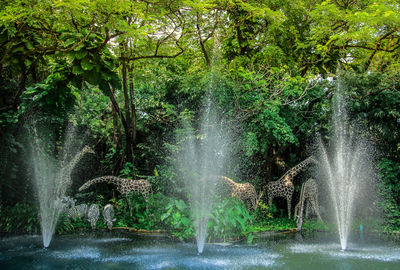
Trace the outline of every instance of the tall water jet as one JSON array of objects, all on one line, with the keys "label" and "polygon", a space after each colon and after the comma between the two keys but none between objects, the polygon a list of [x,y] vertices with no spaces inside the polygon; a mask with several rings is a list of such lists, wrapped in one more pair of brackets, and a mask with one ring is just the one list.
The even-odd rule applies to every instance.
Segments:
[{"label": "tall water jet", "polygon": [[71,125],[67,130],[62,151],[58,158],[52,157],[54,156],[49,149],[51,144],[46,138],[48,138],[49,131],[43,127],[37,128],[38,123],[31,122],[29,128],[32,133],[31,149],[32,151],[31,157],[34,171],[34,178],[33,176],[35,190],[39,205],[40,222],[43,241],[43,246],[47,248],[50,244],[53,235],[55,231],[58,219],[62,211],[63,206],[62,199],[65,195],[66,191],[71,184],[71,173],[76,164],[83,156],[87,152],[94,153],[90,148],[85,147],[71,158],[71,150],[75,134],[74,129]]},{"label": "tall water jet", "polygon": [[333,128],[330,140],[330,146],[328,149],[323,143],[321,138],[319,142],[319,156],[321,177],[325,179],[328,188],[338,232],[340,243],[342,250],[348,249],[348,241],[350,230],[354,216],[356,204],[360,204],[367,186],[374,179],[372,156],[372,152],[367,140],[367,134],[361,132],[361,129],[355,124],[351,124],[348,118],[347,107],[340,83],[334,96],[333,101],[333,114],[332,118]]},{"label": "tall water jet", "polygon": [[56,199],[56,191],[59,184],[56,177],[56,162],[52,157],[45,153],[41,147],[39,147],[40,143],[38,137],[34,136],[33,139],[33,143],[32,158],[34,170],[34,182],[36,190],[36,195],[38,200],[40,221],[43,243],[44,248],[49,246],[56,227],[57,221],[61,211],[61,201]]},{"label": "tall water jet", "polygon": [[212,101],[210,97],[208,97],[202,114],[200,127],[198,132],[195,132],[192,126],[188,122],[184,123],[184,131],[183,136],[182,151],[177,159],[179,176],[184,180],[188,195],[196,234],[196,238],[198,253],[202,255],[207,234],[207,228],[214,201],[216,184],[218,180],[217,176],[222,174],[225,165],[229,143],[229,135],[224,127],[223,120],[219,118]]}]

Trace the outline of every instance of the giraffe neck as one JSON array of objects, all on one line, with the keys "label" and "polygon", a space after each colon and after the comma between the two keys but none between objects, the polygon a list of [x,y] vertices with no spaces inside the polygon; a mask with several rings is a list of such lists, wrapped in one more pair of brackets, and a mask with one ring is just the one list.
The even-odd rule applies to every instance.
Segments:
[{"label": "giraffe neck", "polygon": [[221,177],[230,188],[232,188],[236,186],[238,184],[235,182],[231,179],[227,177],[223,176],[221,176]]},{"label": "giraffe neck", "polygon": [[286,185],[292,184],[291,179],[292,178],[295,176],[309,164],[312,162],[315,162],[315,160],[313,156],[311,156],[289,170],[281,177],[280,181],[284,181],[282,182]]},{"label": "giraffe neck", "polygon": [[84,147],[80,152],[76,154],[73,158],[68,164],[66,167],[67,167],[67,171],[65,173],[69,175],[73,172],[72,171],[79,162],[83,157],[85,154],[89,152],[89,149],[86,147]]},{"label": "giraffe neck", "polygon": [[119,188],[121,188],[124,182],[131,181],[132,180],[128,179],[121,178],[114,176],[101,176],[103,177],[99,177],[92,179],[88,181],[79,188],[79,191],[81,191],[91,186],[91,185],[103,182],[109,182],[115,185]]},{"label": "giraffe neck", "polygon": [[76,165],[82,158],[85,154],[91,151],[90,147],[85,146],[85,147],[73,157],[71,161],[69,161],[67,165],[61,167],[56,177],[60,179],[60,183],[57,188],[57,192],[58,196],[62,197],[68,187],[71,183],[72,182],[71,177],[72,172]]},{"label": "giraffe neck", "polygon": [[295,165],[294,170],[296,171],[296,175],[297,174],[309,164],[316,161],[315,160],[312,156],[308,158],[303,161],[296,166]]}]

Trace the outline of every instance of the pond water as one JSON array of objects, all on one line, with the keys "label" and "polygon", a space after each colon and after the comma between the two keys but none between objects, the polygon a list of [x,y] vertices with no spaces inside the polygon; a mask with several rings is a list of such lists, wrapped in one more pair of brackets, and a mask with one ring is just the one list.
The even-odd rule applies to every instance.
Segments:
[{"label": "pond water", "polygon": [[338,241],[313,237],[308,239],[298,240],[291,236],[281,239],[262,239],[251,245],[243,244],[222,245],[216,244],[206,244],[203,255],[198,257],[196,244],[173,242],[163,238],[130,236],[122,234],[111,234],[107,236],[91,236],[55,237],[50,247],[44,250],[41,236],[29,236],[7,237],[0,239],[0,269],[325,269],[400,269],[400,248],[398,243],[392,242],[376,241],[350,242],[348,250],[342,251]]}]

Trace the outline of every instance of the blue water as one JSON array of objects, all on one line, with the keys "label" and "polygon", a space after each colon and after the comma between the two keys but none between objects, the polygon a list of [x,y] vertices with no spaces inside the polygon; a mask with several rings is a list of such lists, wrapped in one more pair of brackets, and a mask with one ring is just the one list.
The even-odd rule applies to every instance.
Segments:
[{"label": "blue water", "polygon": [[0,239],[0,269],[162,269],[324,269],[400,269],[400,248],[398,244],[380,241],[355,243],[349,243],[349,250],[342,252],[339,244],[334,241],[328,242],[315,239],[297,241],[293,238],[275,241],[271,240],[263,240],[251,245],[244,244],[238,245],[228,245],[206,244],[203,255],[197,256],[197,246],[193,243],[181,243],[159,238],[140,238],[126,235],[112,236],[105,236],[99,237],[78,236],[70,237],[55,237],[50,247],[45,250],[42,246],[42,240],[40,236],[28,236],[8,237]]}]

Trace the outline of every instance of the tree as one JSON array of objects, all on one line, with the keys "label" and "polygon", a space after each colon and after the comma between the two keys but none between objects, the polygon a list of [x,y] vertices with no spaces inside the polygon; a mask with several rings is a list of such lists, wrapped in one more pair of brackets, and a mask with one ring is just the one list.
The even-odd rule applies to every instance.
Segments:
[{"label": "tree", "polygon": [[[343,66],[356,65],[366,70],[379,70],[394,69],[398,66],[400,45],[400,40],[399,29],[400,23],[398,14],[400,13],[398,1],[370,1],[331,0],[318,3],[310,13],[312,24],[312,39],[314,44],[314,48],[322,54],[325,67],[330,72],[335,72],[337,68],[328,68],[327,63],[339,61]],[[336,58],[331,56],[336,54]]]}]

